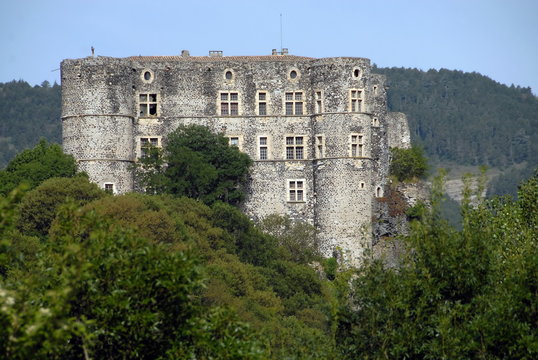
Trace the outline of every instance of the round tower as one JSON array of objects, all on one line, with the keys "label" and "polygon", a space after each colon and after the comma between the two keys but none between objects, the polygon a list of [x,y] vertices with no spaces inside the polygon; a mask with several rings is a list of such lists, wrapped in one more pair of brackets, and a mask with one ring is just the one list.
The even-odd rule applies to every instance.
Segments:
[{"label": "round tower", "polygon": [[62,95],[63,148],[65,152],[74,156],[77,161],[79,170],[87,173],[90,179],[102,188],[115,193],[123,193],[133,190],[133,176],[130,168],[135,158],[134,147],[134,99],[132,87],[132,71],[116,59],[97,57],[89,57],[84,59],[64,60],[61,65]]},{"label": "round tower", "polygon": [[372,116],[370,112],[369,76],[370,67],[368,59],[354,59],[339,58],[335,59],[322,59],[311,68],[313,88],[324,93],[325,103],[322,112],[314,116],[313,125],[314,136],[318,144],[323,142],[322,151],[318,150],[314,166],[314,184],[316,196],[315,218],[322,250],[326,256],[342,256],[344,261],[355,265],[360,263],[364,250],[370,247],[372,238],[371,232],[372,204],[375,195],[373,174],[372,131]]}]

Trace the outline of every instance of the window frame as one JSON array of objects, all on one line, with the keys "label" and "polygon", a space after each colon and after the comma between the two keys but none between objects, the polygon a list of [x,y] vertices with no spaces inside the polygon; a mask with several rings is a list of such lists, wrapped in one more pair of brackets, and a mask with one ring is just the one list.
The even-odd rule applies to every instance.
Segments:
[{"label": "window frame", "polygon": [[[264,90],[260,90],[256,92],[256,114],[259,116],[267,116],[269,113],[269,92]],[[260,104],[264,104],[265,109],[265,113],[263,114],[261,113],[261,109]],[[265,95],[265,99],[260,99],[261,95]]]},{"label": "window frame", "polygon": [[[158,148],[162,148],[162,136],[150,135],[143,135],[145,136],[141,136],[137,137],[137,158],[142,158],[146,156],[144,149],[146,147],[144,143],[150,144]],[[153,144],[152,139],[156,139],[156,145]],[[146,142],[142,139],[147,139],[150,140]]]},{"label": "window frame", "polygon": [[[283,115],[288,116],[306,116],[306,103],[305,92],[301,90],[295,91],[284,91],[283,100]],[[291,112],[288,112],[288,105],[290,106]],[[290,95],[291,99],[287,99],[288,95]],[[300,99],[297,99],[297,95],[300,95]],[[298,114],[298,109],[300,109],[300,114]]]},{"label": "window frame", "polygon": [[314,93],[314,113],[319,114],[324,112],[324,94],[323,90],[315,90]]},{"label": "window frame", "polygon": [[364,104],[365,94],[364,89],[349,89],[349,96],[348,111],[354,113],[360,113],[364,112]]},{"label": "window frame", "polygon": [[[217,102],[217,108],[219,116],[223,117],[224,116],[228,117],[237,116],[241,116],[241,112],[240,91],[230,90],[228,91],[219,91]],[[227,114],[223,114],[223,105],[226,105]],[[232,114],[233,109],[235,106],[236,113]],[[237,99],[233,100],[233,95],[235,95]],[[224,94],[226,97],[226,99],[223,99]]]},{"label": "window frame", "polygon": [[[240,151],[244,150],[243,149],[243,136],[238,134],[226,134],[225,136],[228,140],[228,145],[231,147],[235,147]],[[235,139],[237,140],[237,144],[235,146],[232,142],[233,140],[231,139]]]},{"label": "window frame", "polygon": [[315,149],[316,159],[320,159],[325,157],[325,135],[323,134],[316,134],[315,137]]},{"label": "window frame", "polygon": [[349,139],[349,156],[355,158],[361,158],[365,157],[365,145],[364,138],[365,140],[364,134],[360,133],[351,133]]},{"label": "window frame", "polygon": [[[116,187],[115,183],[111,182],[104,182],[102,187],[104,191],[109,193],[112,194],[116,194]],[[108,187],[111,186],[111,188]]]},{"label": "window frame", "polygon": [[306,181],[303,177],[302,179],[286,179],[286,192],[287,194],[286,199],[288,203],[306,203],[307,196],[306,185]]},{"label": "window frame", "polygon": [[[270,160],[270,147],[271,149],[270,141],[270,137],[267,135],[261,135],[257,137],[257,156],[258,160]],[[265,149],[266,154],[265,158],[262,158],[262,148]],[[262,139],[265,139],[265,144],[262,144]]]},{"label": "window frame", "polygon": [[[138,92],[137,95],[137,110],[138,118],[154,118],[160,116],[160,94],[157,92]],[[155,114],[151,114],[151,106],[155,104]],[[150,100],[150,96],[154,96],[154,100]],[[146,96],[145,100],[142,100],[142,96]],[[145,106],[145,110],[143,112],[142,107]]]},{"label": "window frame", "polygon": [[[304,135],[289,134],[284,136],[284,158],[286,161],[301,160],[308,160],[307,152],[308,136]],[[292,157],[287,156],[291,153],[287,150],[291,150]],[[299,144],[296,140],[301,139]],[[290,144],[289,139],[292,139]],[[299,158],[298,154],[301,154]]]}]

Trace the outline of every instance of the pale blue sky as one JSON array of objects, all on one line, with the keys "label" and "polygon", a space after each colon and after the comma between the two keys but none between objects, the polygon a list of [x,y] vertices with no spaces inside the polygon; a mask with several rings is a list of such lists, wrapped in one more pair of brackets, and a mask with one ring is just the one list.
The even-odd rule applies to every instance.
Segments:
[{"label": "pale blue sky", "polygon": [[192,55],[206,55],[209,50],[223,50],[225,55],[269,55],[272,48],[280,48],[280,13],[283,21],[283,47],[289,48],[291,54],[314,57],[356,56],[369,58],[379,66],[414,67],[425,70],[441,68],[479,72],[503,83],[530,87],[538,94],[538,0],[351,0],[240,1],[94,0],[0,0],[2,46],[0,57],[0,82],[22,79],[36,85],[45,80],[59,82],[59,64],[63,58],[79,58],[91,55],[90,47],[94,45],[97,55],[119,57],[135,55],[175,55],[187,48]]}]

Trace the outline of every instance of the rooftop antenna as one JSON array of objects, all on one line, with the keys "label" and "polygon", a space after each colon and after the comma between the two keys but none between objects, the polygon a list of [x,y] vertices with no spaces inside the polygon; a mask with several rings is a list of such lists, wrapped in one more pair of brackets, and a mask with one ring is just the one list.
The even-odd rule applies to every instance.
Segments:
[{"label": "rooftop antenna", "polygon": [[283,48],[283,44],[282,37],[283,39],[282,23],[282,13],[280,13],[280,38],[281,52],[280,52],[282,55]]}]

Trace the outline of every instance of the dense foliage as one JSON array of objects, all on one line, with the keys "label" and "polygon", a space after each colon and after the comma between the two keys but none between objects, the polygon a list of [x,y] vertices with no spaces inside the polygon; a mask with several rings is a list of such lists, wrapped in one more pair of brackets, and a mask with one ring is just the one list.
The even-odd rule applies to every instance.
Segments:
[{"label": "dense foliage", "polygon": [[390,174],[395,177],[400,181],[409,180],[415,178],[421,178],[425,177],[428,168],[427,164],[427,160],[424,155],[422,148],[414,146],[408,149],[398,148],[392,148],[391,153],[392,157],[390,167]]},{"label": "dense foliage", "polygon": [[141,185],[147,192],[152,194],[167,193],[179,196],[186,196],[200,200],[207,204],[211,204],[218,200],[235,205],[243,199],[243,193],[241,185],[245,181],[252,161],[247,154],[240,152],[237,147],[229,146],[227,138],[220,134],[214,134],[208,128],[198,125],[180,126],[180,127],[168,135],[164,150],[153,148],[148,149],[147,156],[143,157],[137,166],[138,172],[137,178],[141,179]]},{"label": "dense foliage", "polygon": [[405,250],[397,268],[387,268],[382,260],[367,259],[362,267],[339,272],[336,259],[322,259],[317,251],[313,227],[274,214],[256,226],[235,207],[217,200],[209,206],[191,198],[166,195],[130,194],[112,197],[82,176],[48,179],[26,194],[17,189],[0,199],[0,358],[19,359],[299,359],[414,358],[418,359],[501,358],[534,359],[538,354],[538,214],[538,172],[521,186],[518,201],[503,198],[471,204],[468,190],[463,207],[462,230],[455,230],[439,217],[440,182],[436,184],[431,207],[415,206],[408,216],[413,219],[410,234],[402,239]]},{"label": "dense foliage", "polygon": [[340,346],[346,359],[368,358],[455,359],[471,358],[484,359],[535,359],[538,355],[538,228],[538,171],[533,178],[521,186],[519,200],[497,199],[480,203],[472,207],[468,199],[463,205],[463,229],[457,232],[439,217],[436,206],[442,188],[437,185],[432,210],[423,207],[422,221],[412,223],[412,232],[405,240],[408,252],[402,259],[402,265],[396,269],[386,269],[380,261],[371,261],[361,268],[353,285],[353,304],[348,310],[348,316],[340,325]]},{"label": "dense foliage", "polygon": [[[83,177],[70,179],[50,179],[18,200],[3,199],[0,210],[0,304],[0,339],[0,357],[17,358],[110,358],[149,359],[160,358],[241,359],[294,358],[323,359],[335,357],[334,329],[336,325],[337,295],[335,287],[304,263],[319,260],[317,253],[308,253],[295,262],[303,244],[308,243],[312,230],[304,225],[281,220],[293,236],[293,242],[286,233],[273,237],[263,233],[236,208],[221,202],[208,206],[189,198],[135,194],[111,196],[96,188]],[[41,239],[31,236],[37,222],[21,214],[31,206],[35,215],[43,208],[44,223],[50,224],[50,210],[55,209],[55,216],[50,225],[39,227]],[[49,191],[51,199],[44,195]]]},{"label": "dense foliage", "polygon": [[33,188],[40,184],[44,180],[54,177],[71,177],[75,175],[77,169],[75,159],[70,155],[64,154],[60,146],[56,144],[49,144],[46,140],[42,139],[34,148],[25,150],[18,154],[12,159],[4,170],[0,170],[0,194],[6,195],[11,191],[22,183],[26,184],[29,188]]},{"label": "dense foliage", "polygon": [[42,138],[57,143],[61,142],[61,123],[60,119],[61,107],[61,87],[57,84],[51,85],[46,81],[39,86],[30,86],[27,82],[21,80],[5,83],[0,83],[0,149],[0,169],[4,167],[17,153],[33,146]]}]

